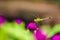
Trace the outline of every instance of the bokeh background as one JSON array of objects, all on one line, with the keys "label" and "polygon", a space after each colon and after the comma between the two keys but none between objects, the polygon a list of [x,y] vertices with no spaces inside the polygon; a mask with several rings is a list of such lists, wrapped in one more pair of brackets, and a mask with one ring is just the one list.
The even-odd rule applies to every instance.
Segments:
[{"label": "bokeh background", "polygon": [[43,18],[48,17],[52,17],[54,18],[43,21],[38,24],[43,25],[50,25],[51,29],[52,28],[55,26],[53,25],[60,24],[60,0],[0,0],[0,15],[4,15],[6,17],[7,21],[11,21],[17,19],[15,18],[19,18],[26,22],[26,25],[30,22],[34,20],[34,19],[38,17]]},{"label": "bokeh background", "polygon": [[29,20],[27,21],[32,20],[38,16],[40,16],[41,18],[44,17],[42,18],[46,17],[51,16],[55,19],[51,19],[53,20],[57,20],[56,23],[59,23],[60,9],[60,0],[25,0],[27,1],[23,0],[25,1],[21,0],[22,1],[18,0],[12,0],[14,1],[8,0],[3,0],[1,1],[0,2],[0,11],[1,13],[0,14],[7,15],[7,17],[11,17],[9,18],[16,17],[21,17],[25,20],[27,20],[25,21]]}]

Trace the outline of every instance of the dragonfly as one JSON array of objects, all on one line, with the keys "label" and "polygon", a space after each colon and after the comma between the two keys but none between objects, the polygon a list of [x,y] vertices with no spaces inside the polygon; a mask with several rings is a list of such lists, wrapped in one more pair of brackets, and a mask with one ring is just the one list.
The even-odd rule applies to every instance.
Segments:
[{"label": "dragonfly", "polygon": [[47,17],[42,19],[38,17],[39,18],[34,19],[34,23],[35,22],[37,23],[42,21],[45,20],[52,19],[52,17]]}]

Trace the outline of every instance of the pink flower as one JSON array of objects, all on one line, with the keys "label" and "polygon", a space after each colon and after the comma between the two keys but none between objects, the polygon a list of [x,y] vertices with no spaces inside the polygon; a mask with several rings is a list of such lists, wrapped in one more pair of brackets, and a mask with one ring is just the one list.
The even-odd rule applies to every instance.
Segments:
[{"label": "pink flower", "polygon": [[31,22],[27,25],[27,29],[32,30],[36,30],[37,28],[37,24],[33,22]]},{"label": "pink flower", "polygon": [[22,20],[20,19],[16,19],[16,23],[18,24],[22,23]]},{"label": "pink flower", "polygon": [[59,34],[54,36],[53,36],[52,40],[60,40],[60,35]]},{"label": "pink flower", "polygon": [[34,33],[36,37],[37,40],[46,40],[46,38],[47,40],[46,35],[43,34],[39,28],[38,30],[37,28],[36,33]]},{"label": "pink flower", "polygon": [[5,21],[5,17],[1,15],[0,16],[0,24],[3,24]]}]

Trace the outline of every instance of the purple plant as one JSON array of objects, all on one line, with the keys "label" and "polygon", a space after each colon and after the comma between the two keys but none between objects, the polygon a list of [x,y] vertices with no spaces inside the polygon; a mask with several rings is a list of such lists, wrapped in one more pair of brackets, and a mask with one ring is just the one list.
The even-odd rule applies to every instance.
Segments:
[{"label": "purple plant", "polygon": [[40,29],[38,27],[36,23],[32,22],[30,22],[27,27],[27,29],[32,30],[34,30],[34,35],[36,38],[36,40],[46,40],[46,35],[44,35]]},{"label": "purple plant", "polygon": [[32,22],[31,22],[27,25],[27,29],[32,30],[36,30],[38,27],[36,23]]},{"label": "purple plant", "polygon": [[53,36],[52,40],[60,40],[60,34]]},{"label": "purple plant", "polygon": [[16,23],[18,24],[21,24],[22,22],[22,20],[20,19],[16,19]]},{"label": "purple plant", "polygon": [[5,17],[1,15],[0,16],[0,24],[3,24],[5,21]]},{"label": "purple plant", "polygon": [[44,35],[40,29],[37,29],[34,34],[37,40],[46,40],[46,35]]}]

